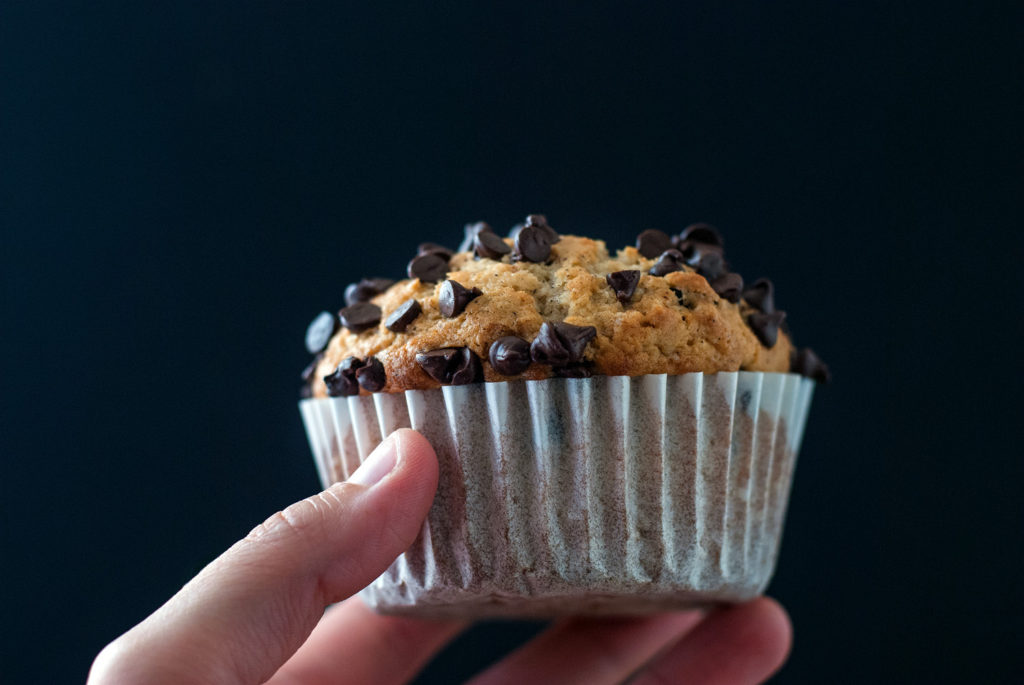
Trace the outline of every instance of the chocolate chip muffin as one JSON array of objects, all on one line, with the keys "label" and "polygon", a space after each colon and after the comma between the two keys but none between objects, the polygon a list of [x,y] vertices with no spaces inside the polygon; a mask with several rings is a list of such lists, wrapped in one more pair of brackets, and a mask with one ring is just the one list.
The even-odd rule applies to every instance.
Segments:
[{"label": "chocolate chip muffin", "polygon": [[341,311],[320,313],[307,329],[306,344],[314,359],[304,372],[302,415],[323,483],[345,479],[389,432],[407,426],[423,432],[437,451],[441,478],[434,504],[417,542],[361,595],[378,611],[426,616],[551,615],[645,612],[751,598],[764,590],[774,567],[793,468],[815,381],[828,381],[828,369],[810,349],[795,349],[769,279],[746,282],[726,260],[722,235],[709,224],[692,224],[676,235],[646,229],[632,245],[611,253],[601,240],[557,233],[542,215],[532,215],[503,238],[485,223],[467,224],[459,250],[423,243],[409,262],[406,279],[365,278],[347,286]]},{"label": "chocolate chip muffin", "polygon": [[784,325],[785,313],[775,308],[772,282],[763,278],[748,283],[725,262],[721,234],[708,224],[693,224],[674,237],[653,229],[642,232],[634,245],[610,254],[603,241],[556,233],[541,215],[532,215],[506,239],[499,236],[485,222],[466,226],[466,239],[458,252],[433,244],[423,244],[408,266],[408,278],[397,282],[382,278],[366,278],[347,287],[344,306],[337,315],[324,311],[312,323],[306,337],[308,350],[319,355],[307,376],[314,397],[402,391],[485,381],[538,380],[552,377],[629,376],[748,370],[785,372],[791,369],[824,376],[824,367],[798,360]]}]

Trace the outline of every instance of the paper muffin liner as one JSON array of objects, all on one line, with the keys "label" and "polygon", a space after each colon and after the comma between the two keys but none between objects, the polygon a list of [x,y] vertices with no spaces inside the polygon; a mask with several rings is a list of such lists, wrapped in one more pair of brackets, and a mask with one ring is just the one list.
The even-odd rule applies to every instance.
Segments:
[{"label": "paper muffin liner", "polygon": [[397,428],[412,427],[427,437],[437,452],[440,468],[438,493],[417,540],[390,568],[360,594],[377,611],[434,617],[549,616],[568,614],[631,614],[750,599],[764,592],[775,566],[791,479],[814,386],[811,380],[784,373],[734,372],[486,383],[400,393],[300,401],[300,407],[321,480],[325,485],[346,479],[381,440]]}]

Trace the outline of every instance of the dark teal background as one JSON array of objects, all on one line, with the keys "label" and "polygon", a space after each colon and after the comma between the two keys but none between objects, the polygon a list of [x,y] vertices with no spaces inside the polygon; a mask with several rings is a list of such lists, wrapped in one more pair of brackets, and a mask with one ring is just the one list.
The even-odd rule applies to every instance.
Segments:
[{"label": "dark teal background", "polygon": [[[530,211],[546,213],[555,228],[624,244],[645,227],[676,231],[694,220],[711,221],[724,231],[731,260],[745,277],[770,276],[800,344],[813,346],[832,366],[836,383],[817,392],[797,474],[778,572],[770,591],[791,610],[796,648],[778,683],[1010,682],[1020,675],[1022,525],[1020,420],[1024,29],[1021,4],[779,2],[626,4],[598,3],[380,5],[375,3],[4,3],[0,7],[0,387],[3,645],[0,680],[12,683],[80,682],[98,649],[158,606],[195,572],[264,517],[318,488],[296,407],[305,325],[320,310],[340,307],[344,286],[361,275],[400,276],[418,241],[458,244],[463,222],[484,219],[504,231]],[[472,633],[437,662],[422,682],[449,682],[468,676],[534,627],[497,625]]]}]

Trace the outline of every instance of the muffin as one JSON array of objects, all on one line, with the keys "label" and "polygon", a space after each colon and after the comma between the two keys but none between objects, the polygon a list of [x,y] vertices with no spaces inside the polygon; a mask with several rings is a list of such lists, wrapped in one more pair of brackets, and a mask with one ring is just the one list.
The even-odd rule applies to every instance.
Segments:
[{"label": "muffin", "polygon": [[793,468],[815,381],[828,381],[828,369],[811,350],[795,348],[782,311],[775,308],[773,283],[763,278],[747,283],[726,262],[721,234],[709,224],[693,224],[676,236],[649,229],[612,255],[601,240],[557,233],[542,215],[532,215],[503,238],[485,223],[468,224],[458,251],[433,244],[420,245],[402,281],[366,277],[346,287],[340,312],[322,312],[307,329],[306,346],[314,358],[303,374],[302,415],[323,484],[345,479],[387,434],[403,426],[421,431],[439,455],[440,479],[435,501],[417,541],[361,595],[377,611],[427,616],[476,617],[494,615],[630,614],[749,599],[763,592],[774,568]]}]

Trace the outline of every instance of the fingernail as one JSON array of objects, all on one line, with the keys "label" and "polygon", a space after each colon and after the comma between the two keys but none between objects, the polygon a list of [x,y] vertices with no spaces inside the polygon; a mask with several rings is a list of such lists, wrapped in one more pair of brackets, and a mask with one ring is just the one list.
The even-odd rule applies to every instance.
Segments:
[{"label": "fingernail", "polygon": [[397,461],[397,436],[392,435],[379,445],[356,470],[349,478],[348,482],[368,487],[377,483],[396,467]]}]

